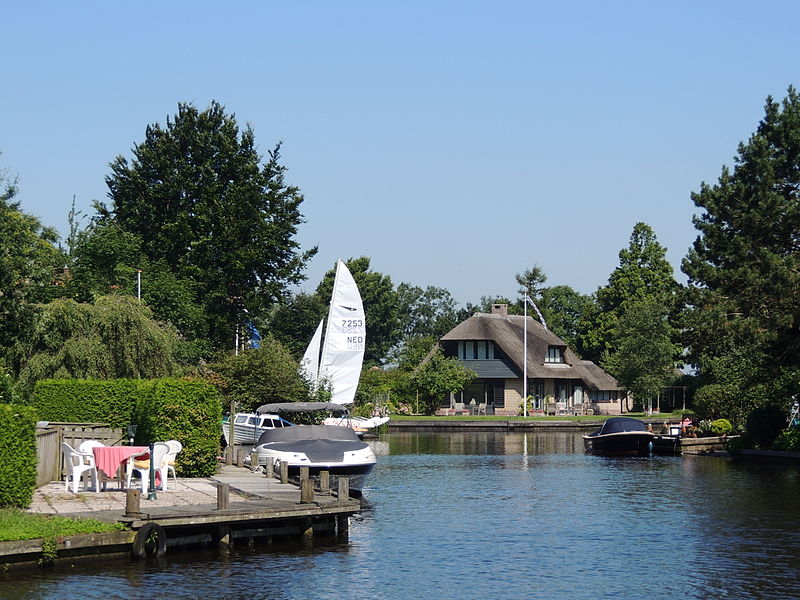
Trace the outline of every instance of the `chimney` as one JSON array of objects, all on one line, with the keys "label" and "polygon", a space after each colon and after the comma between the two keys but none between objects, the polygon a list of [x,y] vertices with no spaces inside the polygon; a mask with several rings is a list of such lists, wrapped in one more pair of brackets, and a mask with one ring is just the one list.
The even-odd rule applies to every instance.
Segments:
[{"label": "chimney", "polygon": [[508,316],[508,305],[504,303],[499,303],[495,304],[492,304],[491,310],[491,314],[506,317]]}]

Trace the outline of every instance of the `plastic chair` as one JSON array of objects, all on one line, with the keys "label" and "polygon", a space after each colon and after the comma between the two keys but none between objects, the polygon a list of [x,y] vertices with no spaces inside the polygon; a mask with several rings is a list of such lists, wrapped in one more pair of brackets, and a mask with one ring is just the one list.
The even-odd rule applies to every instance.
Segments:
[{"label": "plastic chair", "polygon": [[72,480],[72,493],[78,493],[78,483],[84,472],[90,472],[95,492],[99,492],[98,477],[94,456],[91,452],[78,452],[65,442],[62,442],[62,449],[65,459],[65,466],[69,471],[66,476],[65,481],[65,491],[69,490],[70,477]]},{"label": "plastic chair", "polygon": [[169,450],[169,446],[165,443],[154,443],[153,456],[149,456],[150,452],[149,449],[138,454],[129,457],[127,467],[127,487],[130,488],[131,481],[133,473],[138,473],[142,481],[142,493],[146,494],[148,490],[150,466],[152,460],[156,471],[160,474],[161,486],[162,491],[167,491],[166,468],[165,457]]},{"label": "plastic chair", "polygon": [[[78,446],[78,451],[82,453],[93,454],[92,449],[96,447],[103,447],[106,445],[101,442],[97,440],[85,440]],[[108,478],[101,470],[97,470],[98,477],[102,483],[103,491],[105,491]]]},{"label": "plastic chair", "polygon": [[170,440],[165,443],[169,446],[169,451],[165,457],[167,476],[171,470],[176,486],[177,484],[177,479],[175,467],[175,462],[177,454],[182,451],[182,444],[176,440]]}]

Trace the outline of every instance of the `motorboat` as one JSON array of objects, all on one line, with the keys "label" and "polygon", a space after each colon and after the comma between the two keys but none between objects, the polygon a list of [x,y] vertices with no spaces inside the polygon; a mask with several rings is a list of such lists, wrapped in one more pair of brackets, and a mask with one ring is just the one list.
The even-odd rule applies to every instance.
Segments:
[{"label": "motorboat", "polygon": [[[283,429],[294,425],[277,414],[272,414],[260,412],[235,413],[233,425],[234,429],[234,445],[255,445],[261,435],[266,431],[278,428]],[[227,445],[230,445],[230,418],[226,416],[222,422],[222,434]]]},{"label": "motorboat", "polygon": [[652,451],[655,434],[648,430],[646,425],[643,421],[628,417],[611,417],[605,421],[601,427],[590,434],[582,435],[586,451],[596,454],[617,455],[649,455]]},{"label": "motorboat", "polygon": [[342,426],[351,428],[363,439],[364,435],[377,433],[378,428],[389,421],[391,417],[374,417],[368,418],[351,415],[347,413],[338,417],[332,416],[324,419],[323,424],[328,425]]},{"label": "motorboat", "polygon": [[282,461],[287,461],[290,476],[299,476],[300,467],[308,467],[310,476],[325,470],[329,471],[331,478],[331,487],[335,486],[337,477],[346,476],[350,478],[349,489],[359,494],[367,477],[377,462],[376,455],[368,443],[361,441],[353,430],[347,427],[324,425],[301,425],[288,428],[278,428],[266,431],[260,436],[254,449],[258,465],[265,465],[271,462],[277,469]]}]

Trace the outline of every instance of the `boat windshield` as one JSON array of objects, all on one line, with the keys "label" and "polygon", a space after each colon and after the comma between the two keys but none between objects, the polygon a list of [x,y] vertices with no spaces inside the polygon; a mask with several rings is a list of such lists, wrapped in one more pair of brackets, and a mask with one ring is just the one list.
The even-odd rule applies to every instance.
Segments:
[{"label": "boat windshield", "polygon": [[626,417],[614,417],[607,419],[599,431],[600,435],[634,431],[647,431],[645,423],[637,419]]}]

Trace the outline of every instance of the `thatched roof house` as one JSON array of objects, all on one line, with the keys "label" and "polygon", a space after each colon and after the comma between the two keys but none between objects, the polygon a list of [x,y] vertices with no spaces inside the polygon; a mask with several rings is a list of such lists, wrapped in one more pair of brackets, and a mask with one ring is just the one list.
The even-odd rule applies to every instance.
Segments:
[{"label": "thatched roof house", "polygon": [[[443,408],[450,409],[463,402],[466,410],[471,406],[479,406],[490,414],[517,414],[521,411],[525,351],[526,321],[522,315],[508,315],[506,304],[493,305],[492,314],[477,313],[448,332],[439,342],[445,355],[458,358],[461,363],[475,372],[478,377],[468,388],[444,401]],[[597,414],[619,414],[621,410],[621,394],[617,381],[593,362],[579,359],[565,342],[531,317],[527,317],[527,394],[532,397],[532,410],[572,414],[593,411]]]}]

